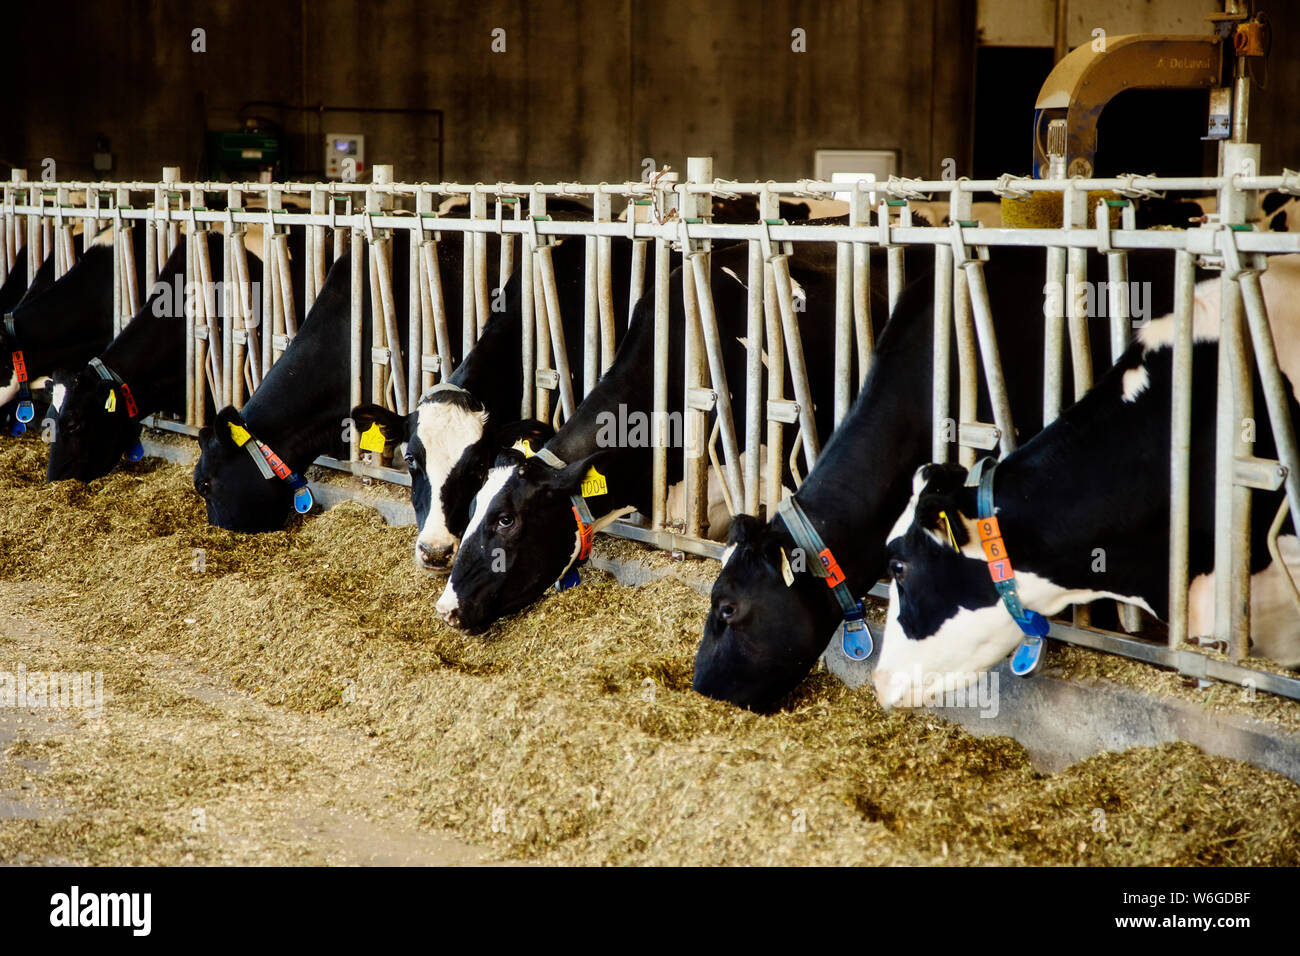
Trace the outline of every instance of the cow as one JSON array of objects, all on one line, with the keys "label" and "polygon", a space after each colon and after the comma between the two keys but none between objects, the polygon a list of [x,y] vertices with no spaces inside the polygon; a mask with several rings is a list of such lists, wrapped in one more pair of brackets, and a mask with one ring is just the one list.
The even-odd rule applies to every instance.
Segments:
[{"label": "cow", "polygon": [[1300,232],[1300,198],[1280,191],[1272,191],[1261,197],[1260,204],[1262,219],[1259,228],[1265,231],[1288,232]]},{"label": "cow", "polygon": [[[930,460],[932,423],[933,278],[923,275],[904,290],[877,344],[868,378],[849,412],[794,497],[836,560],[854,597],[864,595],[885,570],[885,542],[892,521],[907,501],[913,470]],[[823,577],[814,577],[813,555],[803,562],[806,574],[789,557],[799,547],[783,517],[765,523],[742,515],[733,524],[721,570],[711,592],[710,609],[696,657],[692,686],[700,693],[758,711],[772,710],[809,672],[826,648],[844,614]],[[1041,287],[1031,277],[1045,275],[1045,253],[1040,249],[994,248],[984,270],[1018,439],[1026,439],[1042,426],[1043,324],[1038,306]],[[1155,316],[1173,307],[1169,254],[1131,252],[1130,280],[1151,290],[1143,309]],[[1092,355],[1106,354],[1109,320],[1099,315],[1089,322]],[[1088,275],[1105,275],[1105,258],[1091,253]],[[980,420],[992,421],[985,388],[980,387]],[[1072,389],[1072,375],[1066,363],[1064,389]],[[951,395],[958,395],[954,368]]]},{"label": "cow", "polygon": [[[1160,619],[1168,614],[1169,469],[1173,318],[1167,316],[1141,329],[1121,358],[1086,395],[1039,435],[994,466],[980,469],[977,487],[969,486],[966,470],[954,465],[924,465],[913,478],[911,497],[889,533],[890,602],[881,652],[872,677],[879,699],[885,707],[920,705],[927,693],[951,689],[999,662],[1020,645],[1023,633],[992,579],[1013,581],[1027,632],[1041,633],[1045,619],[1070,605],[1105,597],[1136,605]],[[1220,282],[1213,280],[1196,285],[1194,314],[1189,575],[1189,633],[1194,637],[1213,633],[1215,445]],[[1300,629],[1287,575],[1300,568],[1300,549],[1290,517],[1279,545],[1287,570],[1277,566],[1267,552],[1266,535],[1283,493],[1259,491],[1251,508],[1252,652],[1290,667],[1300,666]],[[1292,387],[1300,371],[1300,255],[1274,258],[1260,280],[1288,387],[1287,401],[1293,423],[1300,414]],[[1261,387],[1255,383],[1255,456],[1276,457],[1275,440]]]},{"label": "cow", "polygon": [[[22,396],[33,382],[63,367],[77,367],[87,362],[106,347],[112,337],[114,252],[111,230],[106,229],[97,236],[75,265],[62,277],[37,295],[27,297],[6,316],[0,334],[0,383],[0,407]],[[144,263],[145,229],[136,228],[131,231],[136,263]]]},{"label": "cow", "polygon": [[[513,450],[501,452],[480,491],[436,610],[451,624],[472,631],[481,630],[497,618],[523,608],[539,598],[552,583],[570,583],[572,570],[589,552],[591,535],[632,511],[650,512],[652,455],[649,426],[624,435],[610,435],[611,420],[653,422],[654,308],[652,295],[639,301],[627,337],[610,369],[539,456]],[[745,335],[747,291],[740,276],[747,272],[748,246],[744,244],[713,251],[710,273],[728,383],[744,382],[745,349],[731,346]],[[791,275],[806,310],[800,314],[805,349],[812,367],[829,356],[831,323],[824,321],[834,303],[834,252],[811,246],[790,261]],[[681,269],[673,269],[669,348],[669,382],[682,381],[684,322],[681,297]],[[818,433],[830,432],[833,379],[812,375]],[[668,425],[681,416],[683,395],[681,387],[669,388]],[[735,422],[744,421],[744,391],[731,384]],[[670,452],[668,482],[681,478],[681,456]],[[583,518],[578,501],[590,512],[591,522]]]},{"label": "cow", "polygon": [[31,283],[27,283],[26,263],[29,246],[25,246],[17,252],[14,262],[4,283],[0,288],[0,313],[9,313],[26,299],[34,297],[53,284],[55,267],[53,254],[47,254]]},{"label": "cow", "polygon": [[[210,524],[233,531],[258,533],[281,529],[295,508],[311,499],[297,479],[316,458],[326,453],[343,454],[345,426],[349,411],[350,379],[351,265],[348,255],[333,262],[312,306],[291,342],[240,411],[228,405],[217,413],[214,423],[201,428],[198,438],[200,453],[193,475],[195,491],[204,499]],[[393,256],[393,288],[406,288],[408,257]],[[362,269],[364,321],[371,316],[369,270]],[[405,297],[395,296],[399,329],[406,329]],[[272,470],[266,471],[254,456],[262,447],[271,452]],[[282,476],[274,462],[281,462],[288,470]]]},{"label": "cow", "polygon": [[[549,424],[519,417],[523,385],[519,290],[517,275],[506,285],[506,311],[490,320],[482,337],[447,381],[453,387],[437,386],[423,396],[417,408],[404,417],[371,402],[352,411],[354,426],[364,434],[377,425],[386,447],[406,443],[404,456],[411,478],[411,497],[419,529],[415,546],[415,562],[426,570],[444,567],[452,555],[469,519],[469,507],[498,452],[526,440],[529,448],[541,448],[555,433]],[[585,245],[579,238],[556,243],[551,252],[556,274],[557,293],[571,375],[580,381],[584,339]],[[630,242],[620,238],[612,244],[611,268],[614,302],[627,301],[630,277]],[[621,335],[624,323],[615,321],[616,343]],[[653,249],[648,254],[647,270],[653,272]]]},{"label": "cow", "polygon": [[[139,456],[140,419],[160,411],[184,413],[186,399],[185,332],[184,297],[171,294],[175,283],[185,275],[186,245],[179,242],[165,263],[147,301],[107,348],[83,368],[55,370],[50,416],[55,423],[47,468],[47,482],[71,479],[87,482],[107,474],[124,456],[136,461]],[[224,250],[220,235],[206,231],[201,234],[207,244],[213,275],[222,274]],[[261,282],[261,261],[254,255],[247,257],[250,282]],[[217,296],[217,307],[222,308],[224,296]]]}]

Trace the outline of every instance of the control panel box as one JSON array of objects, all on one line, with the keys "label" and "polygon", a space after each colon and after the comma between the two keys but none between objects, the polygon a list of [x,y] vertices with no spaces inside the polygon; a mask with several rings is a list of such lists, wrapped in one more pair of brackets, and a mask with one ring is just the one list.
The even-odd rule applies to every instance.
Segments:
[{"label": "control panel box", "polygon": [[334,180],[351,181],[360,180],[365,169],[365,148],[364,135],[359,133],[326,133],[324,139],[324,169],[326,178]]}]

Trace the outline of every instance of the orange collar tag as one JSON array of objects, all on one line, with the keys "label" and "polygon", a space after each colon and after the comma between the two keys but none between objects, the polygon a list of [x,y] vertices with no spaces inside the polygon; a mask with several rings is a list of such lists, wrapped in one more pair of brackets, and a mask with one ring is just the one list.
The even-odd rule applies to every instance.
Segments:
[{"label": "orange collar tag", "polygon": [[259,449],[270,466],[275,475],[282,480],[288,480],[292,472],[279,457],[274,451],[264,444],[259,443]]},{"label": "orange collar tag", "polygon": [[592,525],[587,524],[580,518],[576,506],[572,509],[578,528],[580,543],[578,561],[584,561],[589,557],[593,547],[594,535],[594,529]]},{"label": "orange collar tag", "polygon": [[12,359],[17,383],[25,383],[28,378],[23,354],[21,350],[12,352]]},{"label": "orange collar tag", "polygon": [[120,386],[125,404],[127,413],[130,418],[135,418],[138,414],[138,407],[135,401],[128,385],[124,382]]},{"label": "orange collar tag", "polygon": [[819,553],[819,557],[828,573],[826,580],[828,588],[833,589],[845,581],[845,576],[829,548],[825,548]]},{"label": "orange collar tag", "polygon": [[997,517],[991,516],[977,520],[977,530],[992,580],[996,583],[1014,578],[1014,571],[1009,560]]}]

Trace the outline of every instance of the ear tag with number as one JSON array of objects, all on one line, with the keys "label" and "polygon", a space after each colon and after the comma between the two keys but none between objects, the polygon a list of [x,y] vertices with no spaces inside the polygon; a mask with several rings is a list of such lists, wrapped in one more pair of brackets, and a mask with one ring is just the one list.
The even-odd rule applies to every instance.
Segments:
[{"label": "ear tag with number", "polygon": [[955,539],[955,536],[951,526],[951,523],[946,511],[940,511],[939,516],[942,520],[946,529],[948,538],[952,547],[955,552],[960,552],[960,549]]},{"label": "ear tag with number", "polygon": [[794,575],[785,549],[780,547],[781,561],[781,568],[782,576],[787,587],[791,587],[794,582]]},{"label": "ear tag with number", "polygon": [[373,423],[361,436],[359,446],[361,450],[379,453],[383,452],[386,442],[384,434],[378,423]]},{"label": "ear tag with number", "polygon": [[117,398],[115,389],[110,389],[106,398],[105,407],[106,412],[111,413],[115,412],[117,407]]},{"label": "ear tag with number", "polygon": [[524,454],[525,458],[533,458],[536,453],[532,450],[531,445],[528,439],[520,439],[513,444],[512,448]]},{"label": "ear tag with number", "polygon": [[587,498],[606,494],[608,490],[605,477],[592,466],[582,481],[580,496]]},{"label": "ear tag with number", "polygon": [[229,424],[230,433],[233,440],[238,447],[243,447],[251,438],[251,434],[243,427],[231,421]]}]

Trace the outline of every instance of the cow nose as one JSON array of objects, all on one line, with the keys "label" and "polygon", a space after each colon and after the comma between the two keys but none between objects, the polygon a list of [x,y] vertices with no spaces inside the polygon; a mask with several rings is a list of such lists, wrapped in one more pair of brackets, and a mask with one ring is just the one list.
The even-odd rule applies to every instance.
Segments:
[{"label": "cow nose", "polygon": [[422,542],[417,545],[417,559],[421,566],[428,568],[444,567],[450,558],[453,551],[452,544],[442,548],[438,548]]},{"label": "cow nose", "polygon": [[896,674],[890,671],[877,668],[873,675],[873,682],[878,700],[883,708],[890,709],[901,706],[906,706],[904,699],[907,689],[907,677],[903,674]]},{"label": "cow nose", "polygon": [[435,605],[435,609],[446,622],[455,626],[459,623],[459,613],[458,600],[449,584]]}]

